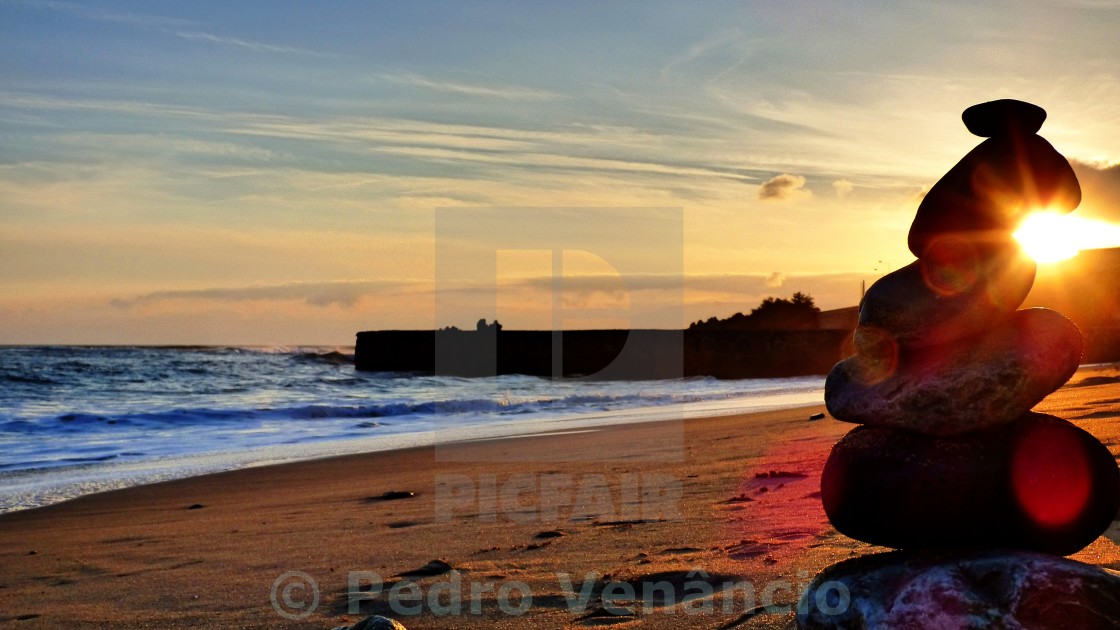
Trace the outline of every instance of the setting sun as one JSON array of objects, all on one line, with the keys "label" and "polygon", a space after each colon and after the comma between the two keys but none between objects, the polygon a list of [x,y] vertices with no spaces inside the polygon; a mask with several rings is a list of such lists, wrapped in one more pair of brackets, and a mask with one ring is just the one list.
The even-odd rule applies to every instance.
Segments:
[{"label": "setting sun", "polygon": [[1120,246],[1120,225],[1048,211],[1033,213],[1025,219],[1014,235],[1026,253],[1039,263],[1050,263],[1069,259],[1077,255],[1081,250]]}]

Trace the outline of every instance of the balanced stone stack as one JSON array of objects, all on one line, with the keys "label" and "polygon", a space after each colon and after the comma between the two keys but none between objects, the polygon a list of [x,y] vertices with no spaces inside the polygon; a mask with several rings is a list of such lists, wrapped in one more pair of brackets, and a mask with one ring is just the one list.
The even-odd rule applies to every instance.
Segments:
[{"label": "balanced stone stack", "polygon": [[[918,208],[907,242],[917,261],[880,279],[864,295],[854,338],[856,354],[836,365],[826,380],[825,402],[833,418],[860,424],[835,446],[823,470],[821,496],[828,517],[838,531],[858,540],[899,549],[947,551],[998,547],[1065,556],[1086,547],[1109,527],[1120,506],[1120,473],[1110,451],[1090,434],[1062,419],[1029,410],[1073,376],[1081,356],[1081,334],[1074,324],[1056,311],[1038,308],[1018,310],[1034,282],[1035,267],[1012,238],[1013,231],[1027,214],[1036,210],[1070,212],[1080,203],[1080,187],[1069,163],[1038,132],[1047,114],[1041,108],[1021,101],[1001,100],[969,107],[962,116],[969,131],[985,139],[932,187]],[[801,615],[798,622],[807,627],[841,627],[809,623],[818,617]]]}]

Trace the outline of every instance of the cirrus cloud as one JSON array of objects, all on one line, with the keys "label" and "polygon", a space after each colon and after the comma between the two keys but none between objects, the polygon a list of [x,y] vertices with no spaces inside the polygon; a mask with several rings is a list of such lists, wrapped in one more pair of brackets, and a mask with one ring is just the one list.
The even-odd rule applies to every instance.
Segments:
[{"label": "cirrus cloud", "polygon": [[324,307],[334,305],[352,308],[361,298],[389,288],[400,288],[404,283],[387,281],[338,281],[334,282],[299,282],[276,285],[243,287],[228,287],[157,291],[130,298],[115,299],[110,302],[112,306],[123,308],[169,300],[196,299],[228,302],[265,300],[300,301],[312,306]]}]

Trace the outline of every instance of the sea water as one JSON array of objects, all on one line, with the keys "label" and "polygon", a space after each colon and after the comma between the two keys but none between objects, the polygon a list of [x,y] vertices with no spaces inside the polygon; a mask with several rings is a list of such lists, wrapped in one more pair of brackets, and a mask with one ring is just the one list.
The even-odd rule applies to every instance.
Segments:
[{"label": "sea water", "polygon": [[736,380],[704,378],[633,381],[551,379],[514,375],[478,378],[359,372],[353,368],[352,348],[295,347],[289,348],[0,346],[0,512],[40,506],[94,492],[260,464],[478,438],[563,430],[601,424],[719,415],[820,403],[824,377]]}]

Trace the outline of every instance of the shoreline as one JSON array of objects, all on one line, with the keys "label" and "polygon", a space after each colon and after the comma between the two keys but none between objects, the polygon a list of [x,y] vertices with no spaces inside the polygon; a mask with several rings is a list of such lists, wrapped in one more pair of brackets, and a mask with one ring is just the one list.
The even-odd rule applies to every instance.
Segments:
[{"label": "shoreline", "polygon": [[271,444],[226,451],[190,453],[138,460],[117,460],[74,465],[11,470],[0,472],[8,487],[0,489],[0,514],[44,507],[90,494],[258,466],[281,464],[352,454],[380,452],[472,440],[531,435],[539,432],[655,421],[677,421],[690,418],[730,415],[782,409],[819,404],[817,392],[752,394],[736,399],[695,401],[589,412],[572,412],[561,415],[526,418],[495,416],[484,422],[375,435],[280,444]]},{"label": "shoreline", "polygon": [[[160,624],[172,627],[328,628],[356,622],[368,614],[387,614],[410,628],[581,628],[609,623],[618,627],[707,627],[790,628],[798,589],[825,567],[846,558],[884,550],[840,536],[826,521],[818,496],[820,468],[832,445],[856,425],[831,420],[809,421],[809,414],[825,410],[820,405],[721,417],[628,424],[335,457],[237,470],[102,493],[36,509],[0,515],[0,558],[6,568],[4,621],[19,621],[20,627],[137,627]],[[1084,368],[1036,409],[1068,418],[1101,438],[1115,456],[1120,454],[1120,367],[1109,365]],[[665,581],[679,594],[699,579],[717,592],[713,610],[690,611],[662,602],[644,610],[639,596],[622,619],[600,608],[593,597],[585,610],[577,611],[579,590],[590,574],[589,592],[613,584],[640,588]],[[285,574],[311,576],[320,597],[306,619],[288,620],[272,603],[273,588]],[[1120,570],[1120,523],[1073,559]],[[388,598],[389,585],[406,586],[405,576],[421,590],[420,608]],[[518,615],[498,597],[523,587],[531,594],[531,606]],[[456,579],[462,582],[462,608],[457,614],[439,607]],[[384,591],[370,601],[348,595],[352,579],[365,588],[380,583]],[[289,613],[307,612],[306,590],[291,590]],[[751,584],[753,602],[745,589],[720,590],[723,583]],[[469,588],[484,587],[475,614]],[[759,610],[764,594],[778,609]],[[725,611],[721,597],[734,605]]]}]

